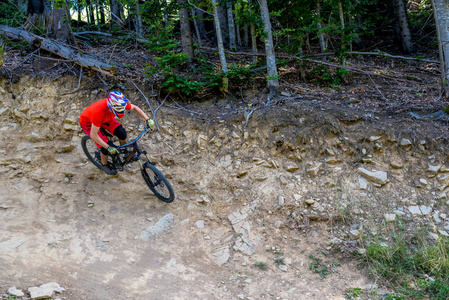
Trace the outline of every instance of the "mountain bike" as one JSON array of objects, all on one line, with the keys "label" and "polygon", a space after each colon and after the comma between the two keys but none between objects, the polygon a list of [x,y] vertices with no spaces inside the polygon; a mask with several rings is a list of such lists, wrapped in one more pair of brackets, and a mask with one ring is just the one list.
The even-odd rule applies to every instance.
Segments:
[{"label": "mountain bike", "polygon": [[[114,166],[117,171],[123,171],[125,165],[137,161],[139,162],[141,174],[149,188],[159,199],[167,203],[171,203],[175,197],[174,191],[171,185],[164,175],[157,169],[151,161],[146,151],[142,149],[138,142],[141,138],[150,132],[148,124],[141,133],[133,140],[123,145],[116,147],[118,151],[118,154],[108,156],[108,161]],[[81,144],[83,151],[91,163],[92,163],[101,170],[101,158],[100,151],[95,142],[86,134],[81,140]],[[106,132],[105,132],[109,137],[113,136]],[[145,161],[141,159],[144,157]]]}]

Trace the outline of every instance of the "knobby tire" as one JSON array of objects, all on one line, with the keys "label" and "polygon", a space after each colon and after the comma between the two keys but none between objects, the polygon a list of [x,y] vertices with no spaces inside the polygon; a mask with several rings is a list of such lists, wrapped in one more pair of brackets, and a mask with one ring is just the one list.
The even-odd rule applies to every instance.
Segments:
[{"label": "knobby tire", "polygon": [[152,163],[146,162],[141,170],[141,173],[146,183],[152,192],[161,200],[167,203],[171,203],[175,198],[174,191],[170,183],[165,177]]},{"label": "knobby tire", "polygon": [[81,144],[83,151],[90,162],[100,169],[102,169],[101,166],[101,162],[96,159],[95,157],[95,153],[99,150],[94,141],[87,135],[84,135],[81,141]]}]

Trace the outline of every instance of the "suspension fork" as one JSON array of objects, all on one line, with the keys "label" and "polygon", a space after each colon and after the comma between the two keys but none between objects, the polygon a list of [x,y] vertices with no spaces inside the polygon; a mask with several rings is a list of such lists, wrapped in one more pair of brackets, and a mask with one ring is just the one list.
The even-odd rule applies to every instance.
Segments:
[{"label": "suspension fork", "polygon": [[[147,160],[147,162],[151,163],[151,161],[149,157],[149,156],[145,150],[141,152],[145,155],[145,156]],[[143,164],[142,161],[139,157],[138,163],[139,162],[141,169],[145,168],[143,166],[144,162]]]}]

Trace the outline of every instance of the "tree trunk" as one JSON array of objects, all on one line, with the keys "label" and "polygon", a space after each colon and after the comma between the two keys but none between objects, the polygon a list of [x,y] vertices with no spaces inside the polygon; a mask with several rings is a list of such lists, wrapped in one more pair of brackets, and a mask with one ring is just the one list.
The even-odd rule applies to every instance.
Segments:
[{"label": "tree trunk", "polygon": [[189,58],[190,61],[194,56],[194,52],[193,49],[192,40],[189,17],[187,7],[186,9],[186,4],[185,0],[181,0],[180,3],[182,7],[181,8],[179,12],[181,32],[181,40],[183,51]]},{"label": "tree trunk", "polygon": [[121,1],[118,2],[119,10],[119,18],[123,21],[125,21],[124,6]]},{"label": "tree trunk", "polygon": [[80,22],[81,24],[82,19],[81,16],[82,12],[81,7],[81,0],[77,0],[77,21],[78,19],[77,27],[78,29]]},{"label": "tree trunk", "polygon": [[32,24],[37,25],[40,20],[41,22],[40,26],[41,25],[45,25],[47,31],[49,31],[51,26],[51,15],[52,11],[51,4],[48,0],[29,0],[28,5],[28,22]]},{"label": "tree trunk", "polygon": [[[238,46],[242,46],[243,45],[242,36],[241,37],[242,32],[242,28],[240,24],[239,23],[241,22],[238,22],[237,26],[236,24],[236,30],[237,44]],[[235,15],[238,21],[240,18],[240,14],[239,16],[240,11],[238,10],[236,6],[234,6],[235,10]]]},{"label": "tree trunk", "polygon": [[442,89],[446,99],[449,98],[449,6],[445,0],[432,0],[432,4],[433,8],[435,21],[436,25],[441,65]]},{"label": "tree trunk", "polygon": [[[257,43],[256,32],[254,22],[251,22],[250,25],[250,30],[252,45],[252,49],[253,53],[257,53]],[[252,60],[253,62],[253,64],[257,64],[257,56],[254,56]],[[251,5],[251,0],[248,1],[248,6],[250,7]],[[249,10],[250,15],[251,13],[251,8]]]},{"label": "tree trunk", "polygon": [[235,29],[233,13],[232,8],[232,4],[229,2],[226,3],[228,4],[227,13],[228,21],[229,33],[230,49],[236,51],[236,40]]},{"label": "tree trunk", "polygon": [[204,12],[198,9],[195,9],[195,15],[197,16],[196,21],[197,27],[198,25],[198,30],[200,34],[200,37],[203,39],[210,41],[209,37],[207,35],[204,22]]},{"label": "tree trunk", "polygon": [[18,0],[18,7],[21,12],[26,16],[28,15],[28,0]]},{"label": "tree trunk", "polygon": [[99,24],[100,24],[100,19],[99,8],[99,4],[98,2],[100,1],[96,0],[98,1],[95,1],[95,9],[96,23]]},{"label": "tree trunk", "polygon": [[119,27],[121,26],[120,11],[119,5],[117,1],[119,0],[110,0],[111,12],[111,22],[113,27]]},{"label": "tree trunk", "polygon": [[398,19],[399,31],[399,39],[401,43],[402,49],[405,54],[409,54],[413,53],[413,45],[409,25],[406,6],[405,5],[404,0],[393,0],[394,9]]},{"label": "tree trunk", "polygon": [[201,34],[199,28],[197,19],[195,13],[195,9],[192,9],[191,12],[194,25],[197,39],[197,42],[200,48],[202,47],[202,43]]},{"label": "tree trunk", "polygon": [[70,22],[70,16],[67,7],[64,5],[63,7],[55,9],[53,11],[52,25],[53,37],[57,40],[67,44],[74,44],[74,39],[71,33]]},{"label": "tree trunk", "polygon": [[57,55],[65,59],[73,61],[78,64],[84,67],[98,71],[102,71],[104,73],[108,75],[113,75],[116,73],[116,69],[113,66],[103,63],[85,55],[81,57],[78,53],[73,51],[70,47],[55,43],[55,42],[49,39],[41,37],[20,29],[14,28],[4,25],[0,25],[0,33],[10,38],[15,39],[23,39],[29,43],[37,46],[44,50],[48,51]]},{"label": "tree trunk", "polygon": [[322,27],[320,13],[320,0],[317,0],[316,9],[317,21],[317,25],[319,41],[321,53],[324,53],[326,50],[326,46],[325,42],[324,35],[322,32]]},{"label": "tree trunk", "polygon": [[94,6],[93,8],[92,2],[93,1],[89,0],[89,4],[90,18],[92,24],[95,25]]},{"label": "tree trunk", "polygon": [[168,8],[167,10],[168,5],[167,0],[164,0],[162,1],[164,5],[164,20],[165,28],[167,28],[169,24]]},{"label": "tree trunk", "polygon": [[[341,28],[342,32],[341,37],[341,46],[342,48],[346,48],[346,42],[347,44],[346,38],[344,33],[345,25],[343,9],[342,5],[341,0],[338,0],[338,6],[340,21]],[[343,58],[342,63],[343,67],[344,66],[346,65],[346,61],[345,58]]]},{"label": "tree trunk", "polygon": [[92,24],[90,9],[91,9],[90,0],[85,0],[86,2],[86,14],[87,22],[89,25]]},{"label": "tree trunk", "polygon": [[243,28],[243,45],[246,47],[250,46],[249,45],[249,28],[248,24],[245,24]]},{"label": "tree trunk", "polygon": [[242,46],[241,29],[240,25],[239,24],[238,26],[237,24],[236,29],[237,45],[240,46]]},{"label": "tree trunk", "polygon": [[[212,0],[212,3],[214,11],[214,21],[216,32],[218,47],[221,66],[223,73],[228,73],[228,68],[227,66],[225,53],[222,36],[220,25],[220,22],[216,0]],[[226,92],[228,91],[228,78],[224,76],[223,80],[223,84]]]},{"label": "tree trunk", "polygon": [[103,5],[100,5],[100,24],[105,24],[105,14]]},{"label": "tree trunk", "polygon": [[30,0],[29,2],[28,9],[28,13],[32,15],[35,14],[40,15],[44,14],[44,4],[42,0]]},{"label": "tree trunk", "polygon": [[274,49],[272,32],[270,18],[268,9],[267,0],[260,0],[261,17],[264,25],[265,41],[266,58],[267,68],[267,86],[271,94],[272,92],[276,93],[279,89],[279,82],[276,63],[275,53]]},{"label": "tree trunk", "polygon": [[221,33],[222,35],[222,39],[223,45],[225,48],[229,48],[229,29],[227,19],[227,9],[218,4],[222,1],[218,1],[216,5],[217,5],[217,13],[219,17]]},{"label": "tree trunk", "polygon": [[136,9],[135,7],[136,13],[136,32],[139,37],[142,37],[143,35],[143,31],[142,16],[140,6],[140,1],[138,0],[136,2]]}]

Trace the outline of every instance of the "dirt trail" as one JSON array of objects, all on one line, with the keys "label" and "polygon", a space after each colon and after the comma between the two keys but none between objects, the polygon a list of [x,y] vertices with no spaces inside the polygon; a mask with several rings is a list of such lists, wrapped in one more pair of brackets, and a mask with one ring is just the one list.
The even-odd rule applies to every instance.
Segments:
[{"label": "dirt trail", "polygon": [[[145,185],[136,165],[115,176],[107,176],[87,161],[80,147],[82,133],[76,122],[83,107],[101,96],[101,91],[93,91],[79,100],[74,95],[58,96],[60,87],[75,88],[77,83],[66,79],[43,85],[39,81],[23,78],[12,94],[6,81],[0,91],[2,105],[0,125],[3,143],[0,162],[0,216],[3,225],[0,231],[0,281],[3,292],[13,286],[26,291],[29,287],[55,281],[67,290],[59,296],[72,299],[343,299],[347,288],[362,287],[371,283],[356,266],[356,262],[337,256],[325,257],[337,240],[342,247],[348,228],[340,229],[329,218],[341,202],[349,201],[352,209],[359,207],[357,201],[364,198],[383,203],[378,207],[380,215],[389,208],[385,201],[392,195],[400,196],[410,192],[405,168],[385,187],[360,190],[353,162],[361,159],[363,145],[369,145],[374,168],[391,167],[386,157],[374,152],[375,146],[371,141],[357,142],[379,133],[377,123],[340,121],[354,116],[349,110],[336,119],[337,109],[327,113],[315,105],[294,101],[281,106],[282,113],[254,114],[246,128],[244,116],[219,123],[199,122],[168,110],[162,111],[158,119],[161,131],[146,138],[143,143],[160,169],[171,181],[177,197],[173,203],[165,204],[152,195]],[[313,256],[327,261],[336,260],[331,272],[323,278],[309,270]],[[167,216],[173,217],[173,223],[156,236],[146,240],[141,239],[142,232]],[[130,114],[124,122],[131,136],[138,134],[140,121]],[[407,156],[407,163],[424,168],[427,162],[422,156]],[[388,152],[390,159],[403,160],[397,153]],[[383,131],[384,146],[388,144],[388,135]],[[129,99],[138,98],[138,94],[129,93]],[[384,123],[384,128],[398,126]],[[314,200],[311,207],[304,200]],[[419,133],[415,133],[414,139],[420,140]],[[135,101],[144,108],[145,102]],[[317,175],[312,169],[318,165]]]}]

